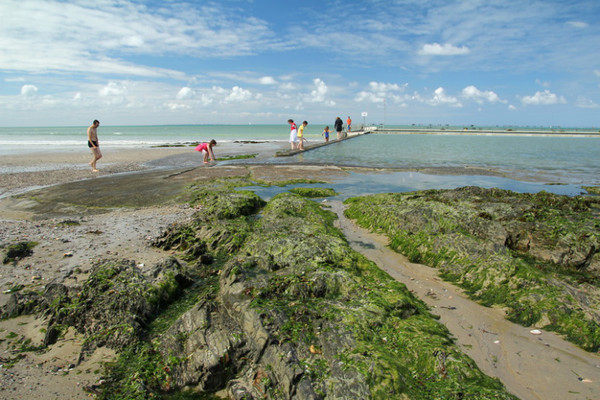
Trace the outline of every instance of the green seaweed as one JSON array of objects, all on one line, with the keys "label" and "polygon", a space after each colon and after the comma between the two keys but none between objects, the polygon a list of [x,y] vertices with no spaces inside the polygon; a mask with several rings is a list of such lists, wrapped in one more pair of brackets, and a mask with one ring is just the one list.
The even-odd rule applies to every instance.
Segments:
[{"label": "green seaweed", "polygon": [[322,198],[336,196],[338,193],[334,189],[330,188],[293,188],[289,190],[290,192],[304,197],[311,198]]},{"label": "green seaweed", "polygon": [[253,177],[253,184],[256,184],[268,187],[271,186],[275,186],[282,187],[301,184],[324,184],[328,182],[319,180],[302,178],[290,179],[274,181],[272,182]]},{"label": "green seaweed", "polygon": [[[472,298],[487,306],[499,305],[507,308],[507,318],[526,327],[546,321],[545,328],[556,331],[588,351],[597,351],[600,347],[600,327],[591,315],[595,306],[581,303],[570,295],[574,288],[586,284],[586,291],[598,291],[600,277],[587,267],[600,247],[599,207],[595,199],[583,196],[569,197],[542,192],[534,194],[519,194],[497,189],[462,188],[452,191],[427,191],[398,194],[384,194],[348,199],[346,215],[356,220],[360,226],[386,234],[390,239],[390,247],[406,256],[413,262],[420,262],[439,269],[440,276],[463,287]],[[560,263],[555,262],[561,254],[567,254]],[[498,237],[498,232],[506,232],[506,238]],[[535,252],[530,251],[533,242]]]},{"label": "green seaweed", "polygon": [[[333,370],[342,368],[348,376],[367,383],[371,398],[405,397],[418,399],[449,398],[513,399],[497,380],[488,377],[479,370],[472,360],[459,351],[450,334],[406,288],[364,257],[352,250],[340,231],[334,226],[335,214],[322,208],[315,202],[290,193],[277,194],[267,205],[242,195],[261,216],[255,219],[243,203],[227,208],[231,211],[221,214],[212,211],[232,198],[237,202],[239,194],[232,188],[237,182],[212,182],[202,188],[194,187],[193,205],[202,205],[192,221],[172,227],[158,244],[190,257],[197,275],[194,284],[170,302],[165,304],[145,327],[143,339],[125,347],[116,361],[107,365],[106,380],[100,398],[110,399],[173,398],[212,398],[212,393],[196,393],[176,386],[176,371],[185,362],[180,357],[164,352],[160,345],[163,335],[178,316],[199,302],[214,310],[220,306],[219,287],[227,282],[235,282],[237,296],[247,296],[249,307],[257,312],[273,343],[292,346],[303,369],[302,379],[308,379],[318,396],[326,398],[335,382],[332,378]],[[266,364],[254,382],[269,398],[285,398],[282,390],[275,382],[271,366]],[[167,275],[162,284],[149,289],[152,299],[161,298],[156,291],[172,299],[172,276]],[[103,274],[96,274],[96,280],[113,280],[120,275],[108,268]],[[224,363],[221,367],[229,378],[235,378],[236,371]],[[216,253],[215,261],[208,264],[201,260],[206,253]],[[183,342],[187,339],[186,332],[181,332],[174,340]],[[199,252],[189,252],[195,245]],[[235,242],[231,236],[241,236]]]},{"label": "green seaweed", "polygon": [[29,256],[33,253],[33,248],[39,243],[30,241],[25,241],[10,245],[5,247],[6,254],[3,260],[3,264],[7,264],[11,262],[19,260]]},{"label": "green seaweed", "polygon": [[227,161],[231,160],[246,159],[254,158],[259,154],[255,153],[253,154],[241,154],[229,156],[223,156],[218,158],[219,161],[227,160]]},{"label": "green seaweed", "polygon": [[172,368],[180,361],[165,358],[152,343],[144,342],[134,346],[126,348],[119,355],[117,360],[106,364],[105,369],[106,379],[101,391],[97,396],[98,399],[125,400],[144,400],[150,397],[155,398],[163,392],[169,392],[172,388]]},{"label": "green seaweed", "polygon": [[589,193],[589,194],[593,194],[596,195],[600,194],[600,187],[598,186],[583,186],[581,187]]},{"label": "green seaweed", "polygon": [[[292,253],[291,258],[300,262],[302,267],[295,264],[279,265],[279,274],[270,278],[265,285],[252,291],[253,304],[271,324],[280,323],[280,340],[293,342],[300,347],[318,343],[323,332],[315,329],[334,322],[335,329],[353,338],[354,346],[339,349],[339,359],[348,367],[356,370],[366,377],[373,397],[407,394],[414,398],[439,398],[457,396],[463,393],[480,398],[513,398],[504,392],[499,382],[482,374],[471,360],[458,351],[445,327],[436,322],[423,303],[415,299],[403,285],[394,280],[364,257],[348,250],[348,245],[343,241],[336,241],[341,235],[333,226],[333,214],[323,210],[313,203],[288,194],[275,196],[264,211],[261,225],[271,234],[280,238],[302,232],[297,241],[303,241],[303,237],[319,237],[318,242],[329,243],[326,249],[311,241],[311,250],[320,263],[316,265]],[[267,245],[270,235],[264,236],[261,230],[257,231],[264,246],[256,248],[256,252],[272,261],[276,261],[275,250]],[[248,276],[257,273],[247,269],[240,269]],[[258,262],[249,267],[260,268],[262,264]],[[247,247],[254,248],[256,243],[250,242]],[[323,384],[327,385],[327,376],[323,376]],[[340,247],[333,252],[330,247]]]}]

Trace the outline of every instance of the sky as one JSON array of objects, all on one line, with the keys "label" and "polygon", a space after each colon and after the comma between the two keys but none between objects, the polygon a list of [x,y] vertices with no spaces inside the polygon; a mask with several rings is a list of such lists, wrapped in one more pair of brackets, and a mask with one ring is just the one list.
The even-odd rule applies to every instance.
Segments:
[{"label": "sky", "polygon": [[337,116],[360,122],[393,125],[427,124],[439,125],[600,127],[600,0],[305,0],[221,0],[217,1],[139,0],[0,0],[0,126],[85,126],[98,119],[105,125],[235,124],[285,124],[288,119],[332,124]]}]

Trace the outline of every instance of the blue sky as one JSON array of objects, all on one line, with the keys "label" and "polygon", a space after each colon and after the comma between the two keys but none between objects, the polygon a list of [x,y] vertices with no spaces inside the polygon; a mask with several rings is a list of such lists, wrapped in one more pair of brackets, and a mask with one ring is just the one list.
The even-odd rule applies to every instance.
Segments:
[{"label": "blue sky", "polygon": [[407,124],[512,125],[600,127],[600,2],[596,0],[384,0],[338,1],[232,0],[210,1],[72,0],[0,0],[0,126],[38,126],[85,125],[98,118],[104,125],[285,123],[290,118],[323,124],[348,115],[362,122],[361,112],[367,112],[366,123]]}]

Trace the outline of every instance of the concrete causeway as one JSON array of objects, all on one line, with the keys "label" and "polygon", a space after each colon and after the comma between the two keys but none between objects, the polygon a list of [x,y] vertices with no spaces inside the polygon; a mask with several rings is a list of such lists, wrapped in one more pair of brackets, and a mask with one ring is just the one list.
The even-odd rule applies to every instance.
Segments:
[{"label": "concrete causeway", "polygon": [[[293,149],[278,151],[275,155],[275,157],[281,157],[292,156],[298,154],[328,145],[338,143],[342,141],[351,139],[360,136],[371,133],[371,130],[362,130],[358,131],[344,132],[346,136],[341,139],[331,139],[327,142],[320,142],[315,144],[305,145],[303,150]],[[337,133],[332,132],[333,136]]]}]

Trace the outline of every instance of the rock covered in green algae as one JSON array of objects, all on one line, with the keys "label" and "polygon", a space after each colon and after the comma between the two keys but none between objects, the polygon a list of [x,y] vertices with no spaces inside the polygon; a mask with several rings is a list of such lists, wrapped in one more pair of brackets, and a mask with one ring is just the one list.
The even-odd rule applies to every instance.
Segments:
[{"label": "rock covered in green algae", "polygon": [[218,219],[233,219],[241,216],[254,214],[258,209],[264,205],[264,201],[254,193],[250,191],[231,190],[235,186],[249,185],[245,181],[234,179],[229,182],[216,181],[218,183],[204,183],[191,186],[190,190],[192,194],[191,205],[199,208],[203,208],[205,213],[212,215]]},{"label": "rock covered in green algae", "polygon": [[121,260],[104,260],[94,267],[89,277],[81,287],[68,288],[62,284],[54,283],[48,285],[43,293],[27,292],[14,297],[2,311],[10,317],[31,313],[42,313],[48,320],[44,345],[52,345],[67,327],[72,326],[86,337],[83,352],[94,350],[97,346],[105,346],[119,350],[138,343],[144,331],[144,327],[155,315],[158,310],[173,299],[181,289],[191,284],[191,278],[180,263],[174,257],[156,265],[153,276],[144,275],[133,261]]},{"label": "rock covered in green algae", "polygon": [[311,198],[320,198],[329,197],[337,195],[334,189],[330,188],[305,188],[299,187],[290,189],[290,192],[304,197]]},{"label": "rock covered in green algae", "polygon": [[[486,376],[454,344],[448,332],[407,289],[350,248],[341,233],[333,227],[334,214],[323,210],[314,202],[289,193],[274,197],[260,212],[258,219],[247,212],[261,202],[251,196],[231,194],[231,186],[221,185],[218,189],[195,194],[194,201],[199,210],[192,222],[172,226],[155,244],[174,250],[189,261],[187,265],[171,258],[142,274],[132,262],[107,261],[99,264],[81,288],[66,291],[59,285],[46,294],[51,326],[73,325],[85,334],[88,348],[105,344],[119,350],[119,359],[108,366],[99,399],[136,399],[157,398],[174,391],[193,398],[222,389],[233,399],[409,398],[414,399],[449,398],[512,399],[499,382]],[[203,262],[210,255],[210,266]],[[238,205],[222,207],[224,203]]]},{"label": "rock covered in green algae", "polygon": [[600,194],[600,187],[596,186],[583,186],[582,188],[586,190],[588,193],[597,195]]},{"label": "rock covered in green algae", "polygon": [[439,269],[442,276],[463,286],[471,296],[486,305],[498,304],[508,308],[508,318],[527,326],[534,324],[562,333],[570,340],[591,351],[600,349],[600,255],[600,199],[593,197],[566,197],[542,192],[535,194],[520,194],[504,190],[467,187],[454,190],[433,190],[409,193],[372,195],[347,200],[346,216],[356,219],[361,226],[385,233],[390,239],[391,247],[407,256],[414,262],[421,262]]},{"label": "rock covered in green algae", "polygon": [[[199,391],[213,391],[224,388],[233,399],[272,398],[293,399],[398,397],[427,398],[466,395],[481,398],[511,398],[497,381],[482,374],[470,359],[458,351],[445,328],[434,320],[422,302],[415,299],[404,287],[351,249],[339,231],[333,228],[334,214],[321,209],[316,203],[291,194],[282,194],[273,198],[256,219],[243,218],[243,224],[252,224],[245,231],[244,240],[232,254],[231,240],[217,241],[212,248],[215,254],[228,255],[220,272],[218,285],[213,296],[205,297],[185,313],[158,339],[160,353],[180,362],[171,366],[173,386],[177,388],[191,387]],[[231,238],[222,231],[228,228],[211,212],[205,196],[201,196],[204,207],[196,216],[197,221],[175,227],[166,236],[177,237],[176,231],[186,231],[185,237],[207,240],[209,231],[216,229],[222,238]]]},{"label": "rock covered in green algae", "polygon": [[5,256],[3,259],[4,264],[22,259],[29,256],[33,253],[33,248],[38,244],[35,242],[19,242],[15,244],[8,245],[4,248],[5,252]]}]

